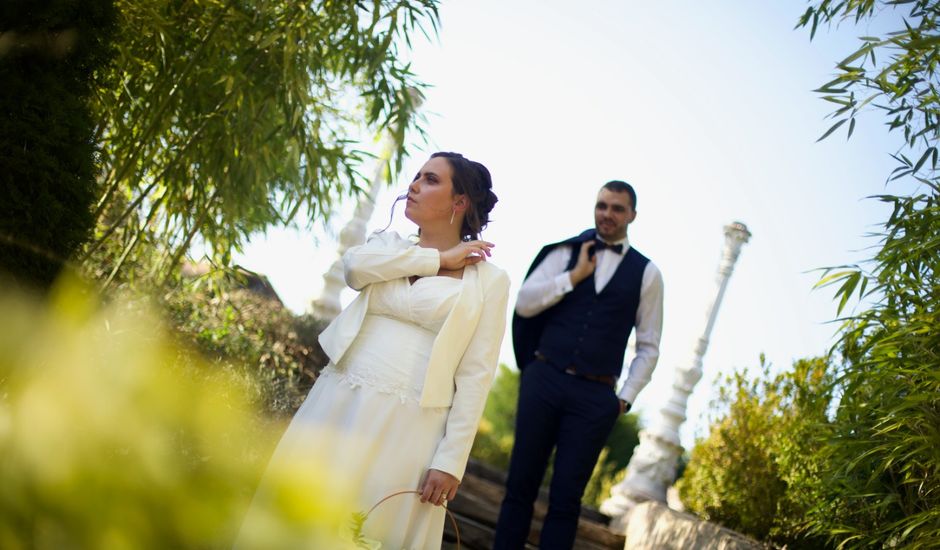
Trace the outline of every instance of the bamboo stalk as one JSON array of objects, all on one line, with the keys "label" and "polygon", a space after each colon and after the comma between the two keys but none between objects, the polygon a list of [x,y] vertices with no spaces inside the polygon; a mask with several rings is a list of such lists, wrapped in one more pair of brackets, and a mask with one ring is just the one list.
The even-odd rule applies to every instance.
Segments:
[{"label": "bamboo stalk", "polygon": [[[154,180],[121,215],[117,221],[100,237],[82,257],[82,262],[96,251],[127,217],[153,189],[156,184],[161,181],[171,167],[176,166],[183,153],[193,144],[198,136],[206,127],[212,116],[219,114],[221,108],[235,95],[232,91],[222,97],[211,112],[205,115],[201,124],[191,135],[173,161],[168,163]],[[260,53],[254,56],[246,66],[246,72],[260,59]],[[116,178],[109,189],[109,194],[120,185],[120,178]],[[103,204],[99,202],[99,210],[95,213],[96,218],[95,225],[97,226]],[[255,120],[264,113],[263,109],[256,115]]]},{"label": "bamboo stalk", "polygon": [[150,223],[157,212],[160,204],[166,196],[165,194],[156,200],[143,224],[138,229],[131,242],[125,248],[121,256],[108,277],[102,286],[101,291],[105,291],[110,285],[131,251],[135,248],[146,228]]},{"label": "bamboo stalk", "polygon": [[199,135],[205,128],[210,117],[218,112],[225,98],[224,98],[213,112],[206,116],[200,127],[194,132],[183,146],[179,154],[172,160],[164,166],[160,173],[155,177],[153,182],[141,193],[121,215],[115,223],[111,225],[104,235],[97,240],[92,245],[88,252],[84,255],[82,259],[86,259],[97,250],[137,207],[164,177],[172,167],[176,166],[183,153],[193,144]]},{"label": "bamboo stalk", "polygon": [[193,238],[198,231],[206,217],[209,213],[211,205],[215,200],[219,194],[220,188],[216,187],[212,194],[207,201],[200,215],[199,219],[194,222],[182,244],[178,246],[170,262],[165,265],[165,273],[163,283],[166,284],[173,272],[173,268],[177,265],[189,247]]},{"label": "bamboo stalk", "polygon": [[[120,182],[125,176],[127,171],[139,158],[145,145],[150,141],[152,133],[156,131],[157,123],[169,107],[171,101],[178,91],[183,80],[193,68],[215,33],[221,25],[224,16],[234,4],[236,0],[231,0],[217,16],[210,29],[200,43],[197,49],[193,54],[168,93],[165,97],[154,115],[150,118],[151,123],[138,139],[134,149],[126,162],[122,164],[114,177],[114,183]],[[116,185],[110,185],[106,194],[99,202],[94,215],[96,226],[107,201],[116,189]]]}]

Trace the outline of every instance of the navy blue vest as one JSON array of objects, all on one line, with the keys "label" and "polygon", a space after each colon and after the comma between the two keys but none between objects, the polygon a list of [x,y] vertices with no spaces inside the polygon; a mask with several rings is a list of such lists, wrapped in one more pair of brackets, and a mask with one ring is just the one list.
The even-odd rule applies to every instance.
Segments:
[{"label": "navy blue vest", "polygon": [[[644,270],[649,260],[634,248],[630,247],[608,283],[598,295],[595,290],[595,280],[593,275],[582,281],[557,304],[532,319],[514,318],[514,342],[517,353],[517,364],[522,369],[532,358],[532,352],[536,349],[555,365],[572,366],[583,374],[619,376],[623,367],[626,345],[634,327]],[[589,230],[574,238],[543,249],[530,271],[557,245],[570,244],[573,252],[566,269],[570,269],[576,264],[581,242],[594,238],[594,230]],[[519,357],[520,350],[529,357]]]}]

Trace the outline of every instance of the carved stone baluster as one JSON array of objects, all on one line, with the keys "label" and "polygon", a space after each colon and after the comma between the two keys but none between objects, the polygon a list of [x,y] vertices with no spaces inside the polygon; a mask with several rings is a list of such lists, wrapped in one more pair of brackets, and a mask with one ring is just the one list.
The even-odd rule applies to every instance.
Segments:
[{"label": "carved stone baluster", "polygon": [[649,428],[640,432],[640,443],[634,451],[627,469],[627,475],[623,481],[612,488],[610,497],[601,505],[601,511],[612,518],[611,528],[622,533],[625,529],[629,513],[637,503],[647,500],[666,501],[666,491],[675,479],[678,458],[682,452],[679,435],[679,428],[685,420],[688,400],[696,384],[703,376],[703,359],[722,299],[735,264],[743,246],[749,239],[751,235],[744,223],[736,222],[724,227],[725,244],[716,279],[717,291],[707,310],[707,320],[704,332],[697,342],[690,363],[676,368],[671,397],[659,411],[659,415]]}]

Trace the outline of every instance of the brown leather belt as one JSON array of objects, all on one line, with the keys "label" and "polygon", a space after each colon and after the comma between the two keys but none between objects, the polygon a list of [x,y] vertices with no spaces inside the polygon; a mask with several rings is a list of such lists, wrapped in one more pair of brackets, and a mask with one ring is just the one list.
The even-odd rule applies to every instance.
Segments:
[{"label": "brown leather belt", "polygon": [[602,383],[615,388],[618,378],[612,375],[595,375],[578,372],[574,366],[563,367],[552,362],[540,352],[536,350],[535,355],[536,359],[561,370],[563,372],[567,374],[588,380]]}]

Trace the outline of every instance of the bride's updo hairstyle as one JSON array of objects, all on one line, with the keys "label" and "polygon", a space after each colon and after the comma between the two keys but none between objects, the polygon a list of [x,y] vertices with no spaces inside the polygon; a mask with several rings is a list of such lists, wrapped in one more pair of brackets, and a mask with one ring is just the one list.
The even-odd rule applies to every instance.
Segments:
[{"label": "bride's updo hairstyle", "polygon": [[467,159],[458,153],[448,152],[435,152],[430,158],[445,158],[451,168],[452,172],[453,193],[466,195],[469,200],[469,205],[465,212],[460,233],[461,238],[465,240],[475,240],[479,238],[479,234],[488,225],[490,212],[498,200],[496,195],[492,191],[492,181],[488,169],[481,163]]}]

